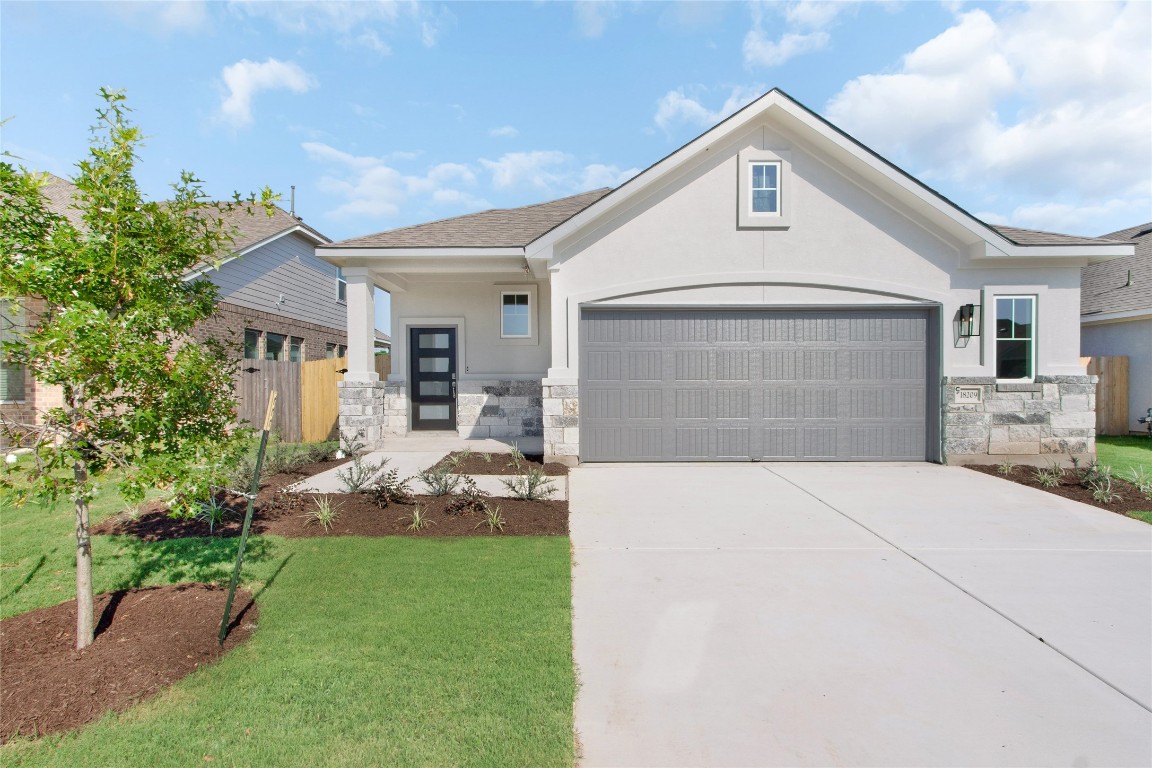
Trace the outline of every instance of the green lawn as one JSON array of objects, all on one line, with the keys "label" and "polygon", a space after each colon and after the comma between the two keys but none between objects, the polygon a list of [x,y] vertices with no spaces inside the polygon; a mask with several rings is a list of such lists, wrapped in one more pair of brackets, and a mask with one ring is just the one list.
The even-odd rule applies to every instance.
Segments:
[{"label": "green lawn", "polygon": [[[13,766],[141,765],[302,766],[561,766],[573,763],[572,706],[575,685],[571,654],[570,552],[568,538],[495,537],[467,539],[341,538],[295,539],[253,537],[245,567],[249,584],[260,591],[260,626],[250,642],[211,667],[197,672],[162,695],[118,717],[110,716],[74,734],[0,747],[0,762]],[[71,520],[67,510],[0,508],[0,608],[5,616],[72,597]],[[99,536],[94,543],[98,589],[221,577],[227,572],[236,542],[200,540],[148,545]],[[96,518],[117,512],[123,506],[111,494],[100,502]]]},{"label": "green lawn", "polygon": [[[1099,464],[1110,466],[1117,477],[1127,478],[1132,470],[1142,468],[1145,473],[1152,477],[1152,439],[1141,436],[1124,436],[1108,437],[1102,436],[1097,438],[1097,460]],[[1152,500],[1149,500],[1149,509],[1129,512],[1129,516],[1139,519],[1152,525]]]}]

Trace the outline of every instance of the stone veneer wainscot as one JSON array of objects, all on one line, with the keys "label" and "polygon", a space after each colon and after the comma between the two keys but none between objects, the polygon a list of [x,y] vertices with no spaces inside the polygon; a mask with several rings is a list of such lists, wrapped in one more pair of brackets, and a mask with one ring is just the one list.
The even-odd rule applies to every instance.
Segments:
[{"label": "stone veneer wainscot", "polygon": [[[993,377],[946,377],[945,382],[945,401],[943,421],[944,453],[948,464],[989,463],[1010,459],[1021,463],[1042,464],[1067,456],[1090,457],[1095,455],[1095,389],[1097,377],[1072,375],[1052,376],[1039,375],[1033,383],[997,383]],[[957,389],[976,387],[981,389],[981,402],[957,402]]]},{"label": "stone veneer wainscot", "polygon": [[544,425],[542,414],[542,387],[539,379],[507,379],[479,380],[469,379],[458,382],[457,405],[457,425],[459,436],[466,438],[512,438],[524,436],[537,437],[543,435]]}]

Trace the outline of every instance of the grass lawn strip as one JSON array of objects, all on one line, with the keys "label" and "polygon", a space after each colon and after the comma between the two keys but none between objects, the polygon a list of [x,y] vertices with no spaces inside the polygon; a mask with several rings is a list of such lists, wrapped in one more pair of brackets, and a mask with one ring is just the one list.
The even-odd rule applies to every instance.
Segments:
[{"label": "grass lawn strip", "polygon": [[526,537],[425,540],[344,537],[285,541],[292,558],[260,598],[260,625],[252,640],[209,668],[201,670],[157,698],[118,717],[110,716],[76,734],[4,746],[3,763],[14,766],[132,765],[183,766],[194,764],[324,766],[570,765],[572,761],[572,704],[575,689],[571,655],[569,544],[565,537]]}]

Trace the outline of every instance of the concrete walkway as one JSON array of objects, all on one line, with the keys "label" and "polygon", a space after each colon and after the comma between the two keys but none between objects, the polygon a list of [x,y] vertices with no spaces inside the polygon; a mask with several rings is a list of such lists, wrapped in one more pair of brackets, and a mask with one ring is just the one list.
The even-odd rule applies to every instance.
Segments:
[{"label": "concrete walkway", "polygon": [[711,465],[583,465],[570,475],[574,560],[574,649],[580,684],[575,720],[585,766],[1152,766],[1152,526],[968,470],[923,464],[717,464]]},{"label": "concrete walkway", "polygon": [[[387,470],[396,469],[401,478],[413,478],[409,485],[414,494],[424,492],[423,484],[414,477],[434,465],[449,453],[467,448],[475,453],[490,453],[494,456],[509,456],[512,443],[491,439],[471,439],[459,438],[453,433],[421,433],[414,437],[406,436],[385,440],[382,448],[364,455],[365,464],[378,464],[384,460],[388,461]],[[299,492],[328,493],[346,493],[345,485],[337,474],[347,468],[342,466],[315,475],[292,486],[292,490]],[[491,497],[509,497],[513,495],[501,482],[510,476],[482,475],[471,475],[479,489]],[[542,438],[518,438],[516,444],[524,453],[542,453]],[[549,477],[557,491],[549,498],[566,500],[568,491],[567,477]]]}]

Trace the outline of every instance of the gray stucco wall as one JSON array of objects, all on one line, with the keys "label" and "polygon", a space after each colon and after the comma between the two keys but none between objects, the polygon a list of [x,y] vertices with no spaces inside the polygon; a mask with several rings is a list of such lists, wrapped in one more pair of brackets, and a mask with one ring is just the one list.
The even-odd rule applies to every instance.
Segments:
[{"label": "gray stucco wall", "polygon": [[[297,234],[289,234],[223,265],[220,270],[208,272],[207,277],[218,286],[221,300],[237,305],[344,331],[346,327],[347,305],[337,301],[336,267],[315,256],[313,242]],[[282,293],[285,302],[278,302]]]},{"label": "gray stucco wall", "polygon": [[1133,321],[1084,325],[1081,329],[1081,355],[1086,356],[1127,356],[1129,360],[1129,430],[1146,431],[1146,425],[1140,425],[1136,419],[1145,415],[1152,406],[1152,317]]}]

